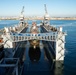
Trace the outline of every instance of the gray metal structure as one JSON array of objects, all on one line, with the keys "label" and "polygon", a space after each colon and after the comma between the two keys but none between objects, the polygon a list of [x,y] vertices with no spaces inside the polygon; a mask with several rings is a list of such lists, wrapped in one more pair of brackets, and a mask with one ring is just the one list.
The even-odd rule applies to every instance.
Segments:
[{"label": "gray metal structure", "polygon": [[19,59],[17,58],[3,58],[0,62],[0,67],[9,68],[9,73],[8,71],[6,75],[10,75],[11,72],[11,75],[15,74],[16,72],[16,75],[18,75],[18,65]]}]

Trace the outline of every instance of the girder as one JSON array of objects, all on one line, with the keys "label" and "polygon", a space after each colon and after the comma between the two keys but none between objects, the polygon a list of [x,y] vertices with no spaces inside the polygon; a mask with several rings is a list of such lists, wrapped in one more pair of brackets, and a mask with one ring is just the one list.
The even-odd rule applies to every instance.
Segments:
[{"label": "girder", "polygon": [[39,40],[52,41],[56,41],[57,35],[57,33],[53,33],[55,32],[51,33],[40,33],[36,34],[28,33],[18,33],[20,34],[16,33],[11,33],[10,36],[13,42],[25,41],[30,40],[35,40],[33,39]]}]

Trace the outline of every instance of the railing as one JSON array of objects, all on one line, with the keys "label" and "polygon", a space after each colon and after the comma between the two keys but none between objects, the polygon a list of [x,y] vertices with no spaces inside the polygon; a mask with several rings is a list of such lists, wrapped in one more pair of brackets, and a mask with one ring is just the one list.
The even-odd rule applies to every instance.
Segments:
[{"label": "railing", "polygon": [[[1,67],[7,68],[5,67],[9,68],[9,69],[6,74],[6,75],[10,75],[11,73],[11,75],[15,74],[18,75],[18,65],[19,59],[17,58],[3,58],[0,62],[0,67],[3,68]],[[13,70],[12,71],[12,69],[13,69]]]}]

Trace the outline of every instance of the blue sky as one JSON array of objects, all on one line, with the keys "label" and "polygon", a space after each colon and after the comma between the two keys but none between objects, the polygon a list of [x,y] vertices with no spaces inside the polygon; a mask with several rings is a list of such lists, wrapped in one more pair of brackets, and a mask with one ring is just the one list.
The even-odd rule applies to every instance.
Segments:
[{"label": "blue sky", "polygon": [[47,6],[48,14],[49,12],[50,16],[55,17],[73,17],[71,16],[76,17],[76,0],[0,0],[0,16],[19,16],[22,9],[22,6],[26,7],[25,8],[25,14],[24,12],[25,16],[38,16],[36,15],[41,16],[42,15],[43,16],[45,11],[44,10],[44,4],[48,5]]}]

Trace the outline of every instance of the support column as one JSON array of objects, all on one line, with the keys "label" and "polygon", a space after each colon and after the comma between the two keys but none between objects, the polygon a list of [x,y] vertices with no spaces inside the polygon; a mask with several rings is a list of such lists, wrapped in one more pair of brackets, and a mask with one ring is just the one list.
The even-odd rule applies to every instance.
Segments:
[{"label": "support column", "polygon": [[13,57],[13,43],[10,38],[10,37],[9,33],[8,35],[3,35],[4,46],[5,52],[5,57],[11,57],[9,58]]},{"label": "support column", "polygon": [[16,66],[16,75],[18,75],[18,66]]},{"label": "support column", "polygon": [[60,28],[57,35],[56,46],[56,57],[55,70],[55,75],[63,75],[63,70],[64,58],[65,45],[65,35],[62,31],[62,27],[60,27]]}]

